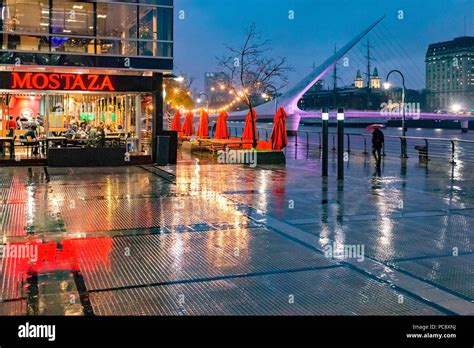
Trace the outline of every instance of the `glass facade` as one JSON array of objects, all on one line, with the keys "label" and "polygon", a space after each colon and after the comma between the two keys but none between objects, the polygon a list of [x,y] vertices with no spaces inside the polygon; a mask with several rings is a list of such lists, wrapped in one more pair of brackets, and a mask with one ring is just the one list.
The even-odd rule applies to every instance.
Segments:
[{"label": "glass facade", "polygon": [[170,59],[173,57],[173,15],[172,0],[140,1],[87,2],[63,0],[0,0],[0,51],[39,52],[127,57],[138,57]]}]

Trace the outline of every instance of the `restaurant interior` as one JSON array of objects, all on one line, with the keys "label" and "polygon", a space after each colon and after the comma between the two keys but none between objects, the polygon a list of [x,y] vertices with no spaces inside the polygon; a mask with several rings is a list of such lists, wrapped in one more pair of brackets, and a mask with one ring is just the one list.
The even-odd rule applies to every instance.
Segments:
[{"label": "restaurant interior", "polygon": [[89,147],[125,147],[130,156],[146,156],[151,155],[152,103],[151,95],[144,93],[96,93],[84,92],[12,93],[0,93],[0,159],[14,159],[18,161],[24,159],[46,159],[49,148]]}]

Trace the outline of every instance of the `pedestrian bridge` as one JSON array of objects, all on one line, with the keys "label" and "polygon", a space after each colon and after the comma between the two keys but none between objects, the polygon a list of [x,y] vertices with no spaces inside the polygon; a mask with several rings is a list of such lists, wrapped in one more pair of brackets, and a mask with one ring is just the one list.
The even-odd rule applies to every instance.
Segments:
[{"label": "pedestrian bridge", "polygon": [[[381,22],[385,16],[383,16],[370,25],[315,69],[297,84],[281,96],[278,101],[278,105],[284,108],[288,114],[287,127],[289,131],[298,131],[301,118],[321,118],[321,111],[306,111],[299,109],[298,102],[309,89],[318,81],[324,77],[326,73],[332,69],[338,61],[342,58],[359,42]],[[366,119],[371,122],[382,122],[386,119],[401,119],[401,113],[398,118],[392,114],[386,115],[380,111],[372,111],[346,110],[345,115],[347,119]],[[405,119],[417,119],[456,120],[461,122],[461,127],[467,129],[469,120],[474,120],[474,116],[466,116],[449,114],[421,113],[417,113],[412,115],[408,114]],[[270,101],[253,108],[257,111],[258,119],[273,119],[276,111],[274,101]],[[240,111],[229,113],[229,120],[236,121],[244,120],[249,109]]]}]

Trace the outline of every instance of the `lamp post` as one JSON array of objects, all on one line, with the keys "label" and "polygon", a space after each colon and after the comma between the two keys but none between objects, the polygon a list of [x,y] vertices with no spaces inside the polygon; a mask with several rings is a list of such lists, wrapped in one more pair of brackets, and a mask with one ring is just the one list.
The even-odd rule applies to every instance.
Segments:
[{"label": "lamp post", "polygon": [[387,74],[386,81],[384,84],[384,88],[388,90],[391,86],[389,82],[389,78],[392,73],[397,73],[401,76],[402,80],[402,96],[401,100],[402,114],[402,133],[403,137],[402,140],[401,157],[404,158],[408,158],[407,154],[406,133],[406,129],[405,122],[406,124],[405,105],[405,95],[406,89],[405,84],[405,80],[404,76],[401,71],[397,70],[392,70]]},{"label": "lamp post", "polygon": [[[271,95],[273,96],[275,107],[275,113],[277,112],[278,108],[278,95],[276,87],[273,86],[273,85],[269,85],[268,84],[267,89],[270,88],[272,90]],[[266,95],[266,93],[263,93],[263,95]]]},{"label": "lamp post", "polygon": [[327,109],[323,109],[322,112],[322,133],[323,131],[322,138],[322,172],[322,176],[327,178],[328,174],[328,148],[329,144],[328,139],[328,130],[329,110]]},{"label": "lamp post", "polygon": [[202,102],[201,95],[202,95],[206,96],[207,104],[206,110],[207,109],[209,109],[209,97],[205,92],[201,91],[200,93],[199,91],[197,102],[200,103]]}]

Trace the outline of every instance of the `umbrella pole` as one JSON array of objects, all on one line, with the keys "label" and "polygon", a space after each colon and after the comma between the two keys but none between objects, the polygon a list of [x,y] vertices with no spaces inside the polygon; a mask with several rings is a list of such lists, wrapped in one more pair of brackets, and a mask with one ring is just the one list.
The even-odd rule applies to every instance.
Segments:
[{"label": "umbrella pole", "polygon": [[254,116],[253,109],[251,105],[250,106],[250,113],[252,126],[252,130],[253,148],[256,149],[257,147],[256,130],[256,126]]}]

